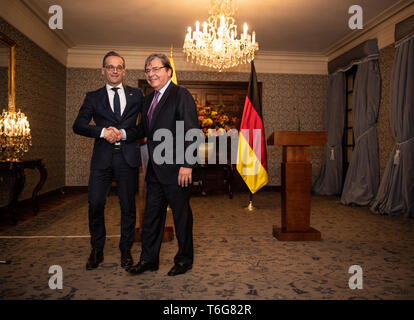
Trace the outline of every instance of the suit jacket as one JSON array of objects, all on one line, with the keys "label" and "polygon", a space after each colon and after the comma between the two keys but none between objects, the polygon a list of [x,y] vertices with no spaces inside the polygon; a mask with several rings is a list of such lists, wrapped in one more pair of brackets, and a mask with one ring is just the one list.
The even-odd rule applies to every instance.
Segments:
[{"label": "suit jacket", "polygon": [[[178,86],[171,82],[163,94],[154,111],[151,123],[149,127],[147,114],[154,96],[154,92],[146,96],[144,100],[144,104],[142,114],[142,123],[147,140],[147,144],[149,153],[149,161],[158,180],[161,184],[177,184],[178,180],[178,174],[180,167],[194,168],[197,164],[190,164],[186,162],[185,155],[185,151],[194,141],[184,141],[184,150],[177,148],[176,138],[184,139],[184,137],[177,137],[176,128],[176,121],[184,121],[184,134],[191,129],[199,129],[198,117],[196,105],[190,92],[184,87]],[[159,164],[154,161],[154,150],[162,141],[154,141],[154,133],[159,129],[168,129],[172,134],[174,142],[173,151],[173,164]],[[135,135],[128,133],[135,129],[126,131],[128,139]],[[183,163],[177,160],[177,153],[181,156]]]},{"label": "suit jacket", "polygon": [[[126,101],[126,105],[120,120],[115,115],[110,106],[109,99],[106,87],[104,87],[92,92],[87,93],[78,115],[73,125],[73,130],[75,133],[83,136],[95,138],[93,153],[91,161],[91,169],[104,169],[110,166],[114,146],[104,139],[100,137],[102,129],[111,126],[127,131],[130,128],[134,128],[128,140],[122,143],[122,152],[125,159],[129,166],[134,167],[138,167],[141,163],[140,149],[138,139],[144,137],[140,114],[142,113],[143,95],[140,89],[124,86]],[[90,124],[91,118],[95,123],[95,125]]]}]

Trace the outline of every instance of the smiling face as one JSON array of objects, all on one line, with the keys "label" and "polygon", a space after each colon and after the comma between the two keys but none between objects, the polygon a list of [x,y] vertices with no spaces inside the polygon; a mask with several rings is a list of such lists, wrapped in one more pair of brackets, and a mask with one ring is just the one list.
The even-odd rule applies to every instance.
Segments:
[{"label": "smiling face", "polygon": [[165,86],[167,82],[171,79],[172,74],[172,70],[168,69],[164,67],[162,62],[161,59],[160,59],[156,57],[146,66],[145,70],[146,78],[147,82],[151,85],[151,87],[158,91]]},{"label": "smiling face", "polygon": [[123,62],[122,58],[115,56],[108,56],[105,61],[105,67],[102,68],[102,73],[106,78],[107,82],[110,86],[115,87],[119,85],[122,81],[126,73]]}]

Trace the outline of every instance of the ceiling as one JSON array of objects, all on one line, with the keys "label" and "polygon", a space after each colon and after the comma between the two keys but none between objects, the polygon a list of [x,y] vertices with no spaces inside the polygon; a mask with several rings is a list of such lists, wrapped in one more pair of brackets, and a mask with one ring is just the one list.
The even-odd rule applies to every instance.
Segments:
[{"label": "ceiling", "polygon": [[[50,5],[60,5],[63,10],[63,31],[71,46],[92,46],[165,47],[172,45],[176,48],[182,47],[185,34],[188,26],[194,28],[196,20],[205,21],[208,17],[208,0],[119,0],[115,1],[103,0],[23,0],[26,4],[47,22],[49,18],[48,9]],[[331,46],[353,32],[348,26],[348,21],[351,16],[347,11],[350,6],[357,3],[363,8],[364,25],[385,10],[400,1],[396,0],[270,0],[256,1],[238,0],[238,10],[235,16],[238,30],[242,30],[242,26],[245,21],[249,27],[249,32],[255,30],[261,51],[309,53],[319,54],[325,52]]]}]

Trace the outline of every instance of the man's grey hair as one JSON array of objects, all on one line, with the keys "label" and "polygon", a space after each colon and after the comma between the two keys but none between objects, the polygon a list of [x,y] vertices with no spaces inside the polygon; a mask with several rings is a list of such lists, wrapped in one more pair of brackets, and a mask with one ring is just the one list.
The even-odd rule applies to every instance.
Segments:
[{"label": "man's grey hair", "polygon": [[161,61],[164,68],[165,66],[168,71],[168,69],[172,71],[172,66],[171,66],[169,58],[164,54],[162,54],[154,53],[147,57],[147,60],[146,58],[144,69],[156,58],[159,58]]}]

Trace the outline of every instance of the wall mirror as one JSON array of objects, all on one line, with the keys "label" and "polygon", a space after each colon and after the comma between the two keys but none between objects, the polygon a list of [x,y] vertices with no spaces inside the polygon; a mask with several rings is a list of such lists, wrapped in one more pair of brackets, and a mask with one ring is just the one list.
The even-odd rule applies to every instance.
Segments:
[{"label": "wall mirror", "polygon": [[6,36],[0,32],[0,113],[3,109],[8,110],[9,108],[9,102],[10,100],[14,109],[15,103],[15,89],[14,85],[15,65],[15,42],[10,39]]}]

